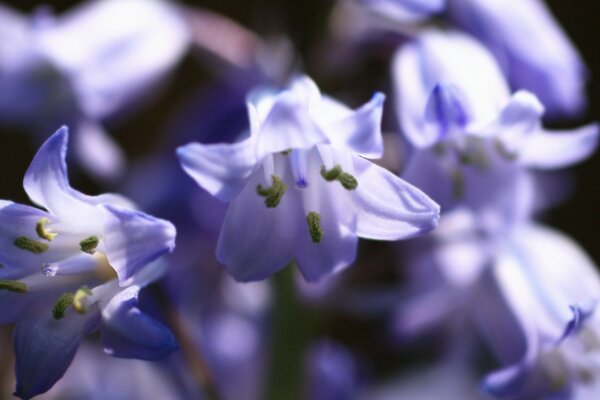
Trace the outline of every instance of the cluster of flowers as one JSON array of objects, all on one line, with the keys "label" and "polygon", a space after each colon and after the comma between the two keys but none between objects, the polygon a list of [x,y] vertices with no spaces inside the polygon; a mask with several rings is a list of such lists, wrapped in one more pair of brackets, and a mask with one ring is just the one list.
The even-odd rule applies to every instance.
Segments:
[{"label": "cluster of flowers", "polygon": [[[539,179],[539,171],[563,168],[589,157],[596,148],[599,127],[595,123],[568,131],[547,131],[543,125],[550,118],[578,118],[585,108],[585,65],[543,4],[537,0],[338,0],[331,17],[331,54],[323,58],[323,70],[359,63],[376,45],[393,43],[395,54],[386,60],[392,75],[391,103],[381,91],[355,110],[320,91],[315,82],[292,65],[293,50],[280,43],[269,43],[220,15],[165,0],[95,0],[57,17],[44,7],[27,16],[0,5],[0,123],[31,131],[43,143],[26,171],[23,186],[34,207],[0,199],[0,324],[14,324],[16,395],[24,400],[48,392],[48,398],[194,398],[257,399],[300,388],[265,389],[269,358],[274,371],[278,326],[295,307],[276,312],[288,287],[271,288],[270,276],[293,264],[300,270],[294,287],[301,301],[339,312],[361,313],[384,296],[363,293],[344,282],[347,272],[371,267],[359,250],[358,238],[391,242],[415,238],[392,247],[405,265],[404,280],[391,290],[410,294],[383,300],[396,338],[412,340],[442,333],[449,337],[451,351],[443,351],[437,368],[385,384],[361,376],[351,351],[333,341],[313,341],[306,355],[306,394],[310,399],[401,398],[595,398],[600,391],[597,384],[600,324],[595,311],[600,279],[593,263],[570,238],[535,221],[540,212],[560,199],[560,180]],[[178,115],[160,152],[133,164],[106,128],[142,107],[191,51],[213,70],[217,83]],[[135,202],[117,194],[86,195],[70,187],[66,164],[70,126],[76,164],[102,184],[128,194]],[[157,363],[115,362],[98,354],[96,342],[113,357],[163,361]],[[476,375],[484,353],[496,356],[479,386]],[[383,155],[404,152],[399,175],[385,168],[393,157]],[[389,102],[391,133],[383,136]],[[428,384],[444,378],[453,384]],[[292,366],[293,381],[302,372]]]}]

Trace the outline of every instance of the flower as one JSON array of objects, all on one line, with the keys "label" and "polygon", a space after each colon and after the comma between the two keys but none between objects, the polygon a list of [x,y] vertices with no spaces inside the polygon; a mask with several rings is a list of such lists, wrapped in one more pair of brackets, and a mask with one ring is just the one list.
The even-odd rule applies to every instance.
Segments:
[{"label": "flower", "polygon": [[537,224],[526,224],[513,232],[504,243],[489,274],[488,285],[483,288],[489,301],[481,302],[476,312],[479,323],[493,349],[504,367],[488,375],[484,381],[484,388],[490,393],[503,398],[524,399],[573,395],[580,391],[586,391],[598,378],[600,371],[598,360],[600,353],[600,319],[595,309],[600,291],[600,280],[595,265],[577,244],[561,233]]},{"label": "flower", "polygon": [[48,129],[66,121],[75,128],[75,149],[78,160],[99,178],[111,178],[119,174],[125,166],[124,156],[118,146],[104,130],[100,122],[130,108],[159,83],[182,56],[190,40],[187,23],[182,13],[173,5],[161,0],[100,0],[81,6],[63,16],[55,17],[45,8],[40,8],[29,18],[4,6],[0,6],[0,102],[0,118],[1,122],[26,127],[45,139]]},{"label": "flower", "polygon": [[378,13],[385,17],[404,22],[407,21],[418,21],[439,13],[444,12],[446,5],[446,0],[356,0],[358,3],[363,5],[369,9]]},{"label": "flower", "polygon": [[482,215],[490,215],[501,223],[512,222],[528,217],[534,208],[536,198],[531,174],[526,170],[537,169],[554,169],[570,165],[588,157],[596,148],[598,136],[598,124],[592,124],[570,131],[547,132],[540,123],[545,108],[534,95],[526,91],[519,91],[511,95],[507,84],[495,60],[485,48],[469,36],[456,32],[424,31],[415,41],[400,48],[395,56],[393,70],[398,104],[397,108],[402,130],[414,150],[403,177],[427,191],[447,211],[463,204]]},{"label": "flower", "polygon": [[455,24],[483,42],[494,55],[511,85],[515,89],[525,89],[534,93],[547,108],[550,117],[572,116],[580,114],[586,106],[585,91],[585,82],[588,74],[584,63],[577,51],[544,3],[539,0],[509,0],[496,2],[481,0],[449,0],[448,5],[448,17]]},{"label": "flower", "polygon": [[376,94],[370,102],[353,112],[334,100],[321,96],[315,84],[307,77],[294,79],[289,88],[280,92],[263,88],[254,91],[249,95],[248,107],[251,129],[248,137],[233,144],[192,144],[179,148],[177,152],[184,170],[202,187],[221,200],[231,201],[221,231],[217,248],[217,257],[238,281],[263,280],[295,258],[305,279],[313,282],[326,274],[342,269],[354,261],[358,237],[382,240],[397,240],[417,235],[436,227],[439,207],[419,190],[362,157],[380,157],[382,150],[382,140],[379,126],[384,98],[383,94]]},{"label": "flower", "polygon": [[174,249],[175,228],[170,223],[132,209],[129,201],[117,195],[107,194],[88,196],[70,188],[65,161],[68,136],[67,127],[62,127],[41,146],[25,175],[24,188],[31,200],[46,210],[2,200],[0,207],[0,262],[4,266],[0,272],[0,306],[3,312],[0,323],[16,323],[14,341],[16,358],[17,396],[27,398],[48,390],[63,374],[68,367],[82,338],[100,326],[104,351],[114,356],[150,359],[161,358],[176,347],[173,336],[163,325],[141,312],[136,306],[139,290],[162,275],[165,267],[156,259]]}]

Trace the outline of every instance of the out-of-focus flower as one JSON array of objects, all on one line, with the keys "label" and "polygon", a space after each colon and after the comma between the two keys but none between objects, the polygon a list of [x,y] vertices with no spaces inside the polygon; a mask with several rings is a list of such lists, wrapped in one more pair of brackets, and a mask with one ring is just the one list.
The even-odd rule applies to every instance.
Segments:
[{"label": "out-of-focus flower", "polygon": [[41,8],[29,18],[3,6],[0,7],[0,100],[0,120],[5,123],[14,124],[30,129],[44,138],[49,126],[55,126],[66,121],[75,128],[75,148],[80,162],[99,177],[110,177],[120,173],[124,165],[123,155],[118,147],[104,131],[99,121],[128,109],[150,93],[181,57],[189,42],[188,26],[182,13],[174,5],[162,0],[98,0],[82,6],[63,16],[55,17],[46,9]]},{"label": "out-of-focus flower", "polygon": [[544,398],[579,398],[576,393],[585,391],[599,378],[600,332],[600,320],[595,309],[600,291],[600,282],[596,267],[578,245],[562,234],[540,225],[528,224],[517,229],[505,242],[490,273],[489,285],[483,289],[489,301],[482,303],[477,313],[479,321],[502,364],[507,367],[487,376],[483,387],[489,392],[502,398],[519,399]]},{"label": "out-of-focus flower", "polygon": [[354,0],[358,3],[364,6],[371,11],[378,13],[384,17],[404,22],[411,21],[417,21],[422,20],[436,14],[440,14],[446,8],[446,0]]},{"label": "out-of-focus flower", "polygon": [[448,4],[448,15],[453,22],[486,44],[489,50],[493,53],[513,88],[530,90],[538,97],[547,109],[550,117],[561,116],[573,116],[581,113],[586,106],[585,87],[587,72],[583,61],[575,48],[551,14],[542,0],[514,0],[498,1],[476,0],[450,0]]},{"label": "out-of-focus flower", "polygon": [[531,174],[526,174],[526,169],[550,169],[568,166],[589,156],[597,147],[598,125],[591,124],[572,131],[548,132],[542,127],[541,120],[544,108],[533,94],[521,90],[512,95],[496,62],[484,47],[466,35],[454,32],[426,31],[414,41],[402,47],[396,55],[394,62],[394,75],[399,119],[404,134],[415,150],[404,177],[430,194],[447,211],[461,204],[506,223],[526,217],[531,213],[535,199]]},{"label": "out-of-focus flower", "polygon": [[329,340],[322,340],[312,344],[307,351],[306,358],[307,380],[307,394],[306,398],[313,400],[348,400],[356,398],[359,385],[359,373],[357,363],[348,349],[344,346]]},{"label": "out-of-focus flower", "polygon": [[294,80],[289,88],[281,92],[263,88],[251,93],[248,104],[251,129],[249,137],[236,143],[207,145],[194,143],[178,149],[178,155],[185,170],[207,191],[224,201],[231,201],[219,238],[217,257],[238,281],[263,280],[295,258],[305,279],[313,281],[324,275],[344,268],[354,261],[358,237],[386,240],[395,240],[414,236],[432,229],[437,223],[439,207],[419,190],[362,157],[380,157],[382,150],[380,124],[383,96],[377,93],[370,102],[354,111],[329,98],[321,96],[314,82],[305,77]]},{"label": "out-of-focus flower", "polygon": [[4,266],[0,272],[0,302],[3,311],[0,323],[17,323],[14,339],[16,358],[17,387],[16,396],[27,398],[48,390],[63,374],[68,367],[82,338],[100,326],[104,350],[113,356],[149,359],[161,358],[175,348],[174,338],[163,325],[141,312],[136,306],[138,291],[162,275],[164,268],[156,259],[174,249],[175,228],[168,222],[131,209],[131,205],[125,198],[110,194],[87,196],[70,187],[65,162],[68,134],[64,126],[47,140],[35,156],[25,176],[24,187],[31,200],[47,211],[2,200],[0,211],[0,261]]}]

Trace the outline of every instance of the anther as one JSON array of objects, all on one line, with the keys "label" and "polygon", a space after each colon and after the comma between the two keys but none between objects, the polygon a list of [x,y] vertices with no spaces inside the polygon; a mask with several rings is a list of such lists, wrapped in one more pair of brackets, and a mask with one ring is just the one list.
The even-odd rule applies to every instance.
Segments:
[{"label": "anther", "polygon": [[57,320],[62,319],[65,315],[67,308],[73,304],[74,294],[68,292],[62,294],[56,302],[52,310],[53,319]]},{"label": "anther", "polygon": [[28,238],[28,237],[23,236],[16,239],[13,243],[17,248],[31,252],[35,254],[40,254],[48,250],[48,244]]},{"label": "anther", "polygon": [[27,285],[23,282],[15,280],[0,280],[0,290],[6,290],[12,292],[19,293],[23,293],[27,292]]},{"label": "anther", "polygon": [[502,157],[507,160],[512,161],[516,160],[518,158],[518,154],[516,152],[510,151],[502,141],[498,140],[494,141],[494,146],[497,153]]},{"label": "anther", "polygon": [[85,286],[83,286],[76,291],[73,297],[72,301],[73,309],[79,313],[83,314],[87,312],[87,307],[84,303],[84,299],[92,294],[91,290]]},{"label": "anther", "polygon": [[320,222],[320,216],[317,212],[311,211],[306,215],[306,221],[308,226],[311,239],[314,243],[319,243],[322,239],[323,235],[323,231]]},{"label": "anther", "polygon": [[80,247],[81,251],[82,251],[89,254],[94,254],[97,247],[99,243],[99,240],[97,236],[93,235],[79,242]]},{"label": "anther", "polygon": [[355,190],[358,185],[356,178],[352,175],[348,173],[344,172],[340,165],[336,165],[335,167],[329,170],[326,169],[325,166],[321,166],[320,172],[322,176],[326,181],[330,182],[336,180],[340,182],[343,187],[347,190]]},{"label": "anther", "polygon": [[280,202],[287,188],[287,186],[282,179],[272,174],[273,185],[266,188],[259,184],[256,188],[257,193],[261,196],[265,198],[264,202],[267,208],[275,208]]},{"label": "anther", "polygon": [[453,197],[457,200],[463,200],[465,193],[465,182],[463,173],[460,169],[456,169],[452,171],[450,176],[452,184],[452,191]]},{"label": "anther", "polygon": [[52,232],[47,229],[46,225],[49,221],[46,217],[39,219],[36,225],[36,232],[39,237],[48,241],[52,241],[57,235],[57,233]]}]

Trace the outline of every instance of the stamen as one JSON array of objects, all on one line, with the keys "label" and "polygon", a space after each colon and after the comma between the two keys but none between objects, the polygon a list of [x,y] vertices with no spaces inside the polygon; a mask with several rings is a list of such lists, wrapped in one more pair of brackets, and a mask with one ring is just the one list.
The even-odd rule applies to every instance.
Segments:
[{"label": "stamen", "polygon": [[84,301],[88,296],[92,295],[92,291],[84,285],[76,291],[73,297],[72,303],[73,307],[78,313],[83,314],[87,312],[87,306]]},{"label": "stamen", "polygon": [[500,156],[509,161],[513,161],[517,159],[518,158],[518,154],[516,152],[510,151],[502,141],[498,140],[497,139],[494,143],[494,145],[495,149]]},{"label": "stamen", "polygon": [[52,232],[48,230],[47,231],[46,225],[49,221],[48,218],[43,218],[39,219],[36,225],[36,232],[40,238],[44,239],[48,241],[52,241],[57,235],[57,233]]},{"label": "stamen", "polygon": [[327,171],[324,165],[321,168],[320,172],[322,176],[326,181],[330,182],[336,180],[340,182],[343,187],[347,190],[354,190],[358,187],[358,183],[355,177],[343,171],[340,165],[337,165],[333,168]]},{"label": "stamen", "polygon": [[86,273],[90,272],[96,269],[101,262],[102,257],[99,255],[92,255],[85,253],[78,253],[75,255],[70,257],[56,262],[48,263],[43,263],[41,267],[41,272],[48,277],[53,277],[57,275],[70,275]]},{"label": "stamen", "polygon": [[38,241],[23,236],[16,239],[13,244],[17,247],[23,250],[29,251],[35,254],[40,254],[48,250],[49,247],[48,244]]},{"label": "stamen", "polygon": [[451,172],[450,176],[452,184],[452,194],[456,200],[463,200],[465,193],[465,182],[463,173],[460,169],[456,169]]},{"label": "stamen", "polygon": [[99,240],[97,236],[93,235],[79,242],[80,247],[81,251],[82,251],[89,254],[94,254],[97,247],[99,243]]},{"label": "stamen", "polygon": [[54,306],[52,310],[53,319],[57,320],[62,319],[65,315],[67,308],[73,304],[74,294],[68,292],[62,294],[57,301]]},{"label": "stamen", "polygon": [[257,185],[256,190],[259,195],[265,198],[264,202],[267,208],[275,208],[280,202],[288,186],[283,182],[283,180],[275,175],[272,175],[273,185],[269,187],[265,188],[261,185]]},{"label": "stamen", "polygon": [[0,280],[0,290],[6,290],[12,292],[19,293],[23,293],[27,292],[27,285],[23,282],[15,280]]},{"label": "stamen", "polygon": [[280,152],[283,156],[287,156],[291,153],[292,149],[288,149]]},{"label": "stamen", "polygon": [[315,243],[319,243],[322,239],[323,235],[323,231],[320,224],[320,216],[316,211],[312,211],[307,214],[306,219],[307,224],[309,228],[309,232],[312,240]]}]

